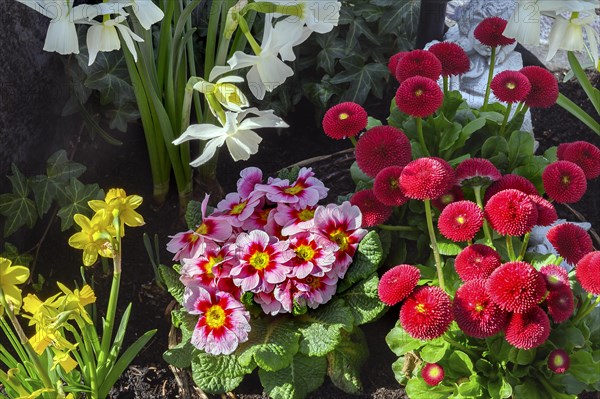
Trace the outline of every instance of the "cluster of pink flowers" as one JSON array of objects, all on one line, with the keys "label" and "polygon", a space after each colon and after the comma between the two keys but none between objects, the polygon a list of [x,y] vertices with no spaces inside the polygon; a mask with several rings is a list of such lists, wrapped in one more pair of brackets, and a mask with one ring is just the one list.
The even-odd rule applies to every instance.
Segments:
[{"label": "cluster of pink flowers", "polygon": [[270,178],[264,184],[262,170],[251,167],[243,170],[237,184],[237,191],[226,195],[211,215],[207,214],[208,195],[203,201],[201,208],[202,219],[196,229],[175,234],[166,247],[181,264],[181,280],[185,286],[184,305],[188,313],[200,315],[192,340],[193,345],[212,354],[231,354],[240,343],[246,340],[250,330],[249,313],[240,301],[243,293],[252,293],[255,302],[261,306],[264,312],[273,315],[293,312],[296,307],[315,308],[331,299],[336,290],[338,280],[344,277],[359,243],[367,231],[361,228],[362,218],[360,210],[348,202],[341,204],[318,205],[319,201],[326,197],[328,190],[309,168],[301,168],[297,179],[291,182],[286,179]]}]

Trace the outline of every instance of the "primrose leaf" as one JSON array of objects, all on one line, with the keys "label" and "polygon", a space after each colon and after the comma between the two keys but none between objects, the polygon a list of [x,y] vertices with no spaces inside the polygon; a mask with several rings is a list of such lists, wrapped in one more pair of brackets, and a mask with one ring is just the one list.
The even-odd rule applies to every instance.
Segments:
[{"label": "primrose leaf", "polygon": [[364,236],[359,245],[353,261],[348,270],[343,280],[339,283],[338,292],[342,292],[355,283],[367,277],[377,270],[383,259],[383,249],[378,235],[376,231],[371,231]]},{"label": "primrose leaf", "polygon": [[325,357],[311,357],[300,354],[297,354],[290,365],[282,370],[271,372],[260,369],[258,373],[261,382],[267,394],[273,399],[302,399],[306,397],[308,393],[315,390],[323,384],[327,368],[327,362]]},{"label": "primrose leaf", "polygon": [[193,200],[190,200],[187,206],[185,214],[185,221],[188,229],[193,230],[197,228],[201,224],[202,220],[201,206],[201,202]]},{"label": "primrose leaf", "polygon": [[169,349],[163,353],[163,359],[168,363],[178,368],[185,368],[190,367],[194,356],[196,351],[195,347],[188,340],[183,341],[174,347]]},{"label": "primrose leaf", "polygon": [[338,299],[328,303],[328,304],[302,316],[302,322],[299,327],[299,330],[302,335],[300,342],[300,352],[310,356],[323,356],[335,349],[342,339],[342,331],[350,332],[353,329],[354,317],[351,310],[342,299]]},{"label": "primrose leaf", "polygon": [[214,394],[229,392],[235,389],[242,381],[245,375],[251,373],[256,365],[246,366],[241,366],[236,355],[223,355],[215,356],[205,353],[200,353],[191,361],[192,376],[194,381],[201,389],[207,393]]},{"label": "primrose leaf", "polygon": [[163,265],[159,265],[158,272],[161,278],[164,282],[166,286],[168,291],[180,305],[183,303],[183,296],[185,288],[183,284],[180,280],[180,274],[176,272],[173,268]]},{"label": "primrose leaf", "polygon": [[347,291],[341,296],[346,302],[350,308],[354,316],[355,325],[361,325],[374,320],[385,312],[386,306],[379,300],[378,293],[378,287],[379,279],[376,272]]},{"label": "primrose leaf", "polygon": [[330,352],[327,356],[328,364],[328,374],[334,384],[345,392],[352,394],[356,394],[362,391],[362,384],[360,378],[360,371],[361,367],[366,360],[369,353],[365,337],[361,330],[357,328],[336,347],[334,351]]},{"label": "primrose leaf", "polygon": [[75,178],[69,180],[69,184],[65,189],[63,198],[59,197],[59,206],[62,206],[57,213],[61,220],[61,229],[64,231],[72,226],[74,222],[73,218],[75,214],[91,215],[91,211],[88,205],[88,201],[102,197],[102,191],[97,184],[85,185]]}]

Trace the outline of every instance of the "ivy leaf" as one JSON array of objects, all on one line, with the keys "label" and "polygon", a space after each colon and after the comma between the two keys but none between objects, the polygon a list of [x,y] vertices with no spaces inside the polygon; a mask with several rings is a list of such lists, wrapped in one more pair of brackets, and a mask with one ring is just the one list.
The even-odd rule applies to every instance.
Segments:
[{"label": "ivy leaf", "polygon": [[107,110],[106,114],[109,118],[109,125],[110,129],[117,129],[122,132],[126,132],[129,123],[137,121],[140,117],[140,114],[136,104],[131,102],[115,108]]},{"label": "ivy leaf", "polygon": [[306,94],[310,101],[320,107],[326,108],[332,96],[339,96],[343,93],[343,89],[339,86],[335,85],[330,82],[331,79],[327,74],[321,81],[320,83],[308,83],[303,86],[303,90]]},{"label": "ivy leaf", "polygon": [[10,259],[14,265],[22,265],[28,267],[34,259],[32,255],[25,253],[21,254],[15,246],[8,242],[4,242],[4,251],[0,255],[5,258]]},{"label": "ivy leaf", "polygon": [[383,251],[382,246],[376,231],[370,231],[360,242],[353,261],[348,270],[343,280],[339,283],[337,291],[339,293],[344,291],[357,282],[367,277],[377,270],[383,259]]},{"label": "ivy leaf", "polygon": [[424,346],[426,342],[411,337],[402,327],[399,320],[394,327],[390,331],[387,335],[385,339],[387,344],[390,348],[397,356],[401,356],[411,351],[419,349]]},{"label": "ivy leaf", "polygon": [[101,103],[104,105],[111,103],[120,106],[126,103],[135,101],[135,97],[132,85],[129,82],[129,73],[122,52],[99,52],[95,61],[89,68],[88,77],[85,81],[85,85],[89,88],[100,91]]},{"label": "ivy leaf", "polygon": [[354,318],[351,310],[342,299],[338,299],[328,303],[328,304],[302,316],[302,323],[299,327],[299,330],[302,335],[300,342],[300,352],[309,356],[323,356],[335,349],[342,339],[342,330],[349,332],[353,329]]},{"label": "ivy leaf", "polygon": [[383,82],[389,73],[386,66],[376,63],[370,63],[365,65],[361,56],[355,54],[340,60],[345,70],[334,76],[331,80],[332,84],[350,83],[350,87],[345,92],[342,97],[342,101],[352,101],[361,104],[365,101],[370,90],[380,99],[383,93]]},{"label": "ivy leaf", "polygon": [[8,176],[13,188],[13,193],[0,194],[0,213],[7,218],[4,227],[4,237],[8,237],[22,226],[26,225],[31,229],[37,220],[37,211],[34,201],[28,198],[29,187],[27,179],[18,169],[15,164],[11,164],[13,175]]},{"label": "ivy leaf", "polygon": [[386,306],[379,300],[378,293],[378,287],[379,279],[376,272],[369,277],[347,291],[341,296],[346,302],[353,313],[355,325],[361,325],[374,320],[384,313]]},{"label": "ivy leaf", "polygon": [[215,356],[201,352],[191,361],[192,376],[194,381],[201,389],[207,393],[214,394],[229,392],[235,389],[242,381],[245,375],[251,373],[256,365],[246,366],[241,366],[236,355],[223,355]]},{"label": "ivy leaf", "polygon": [[[407,36],[412,36],[417,29],[419,11],[420,7],[420,1],[414,0],[406,0],[404,1],[393,1],[386,5],[392,6],[391,10],[386,10],[379,21],[379,34],[388,34],[397,32],[401,26],[404,33],[405,31]],[[385,1],[374,4],[378,5],[384,5]]]},{"label": "ivy leaf", "polygon": [[252,364],[253,359],[262,370],[271,371],[277,371],[289,366],[299,349],[299,343],[300,335],[294,323],[291,319],[283,317],[270,321],[263,319],[256,319],[252,320],[252,329],[249,336],[249,340],[242,345],[245,350],[239,350],[239,363],[245,366]]},{"label": "ivy leaf", "polygon": [[58,186],[68,183],[71,178],[79,178],[86,170],[85,166],[76,162],[70,161],[65,150],[60,150],[51,155],[47,162],[46,172],[49,179]]},{"label": "ivy leaf", "polygon": [[346,55],[346,51],[344,47],[344,41],[335,34],[329,34],[325,35],[317,35],[316,41],[321,47],[321,49],[317,55],[317,66],[323,69],[328,75],[335,75],[335,67],[336,61]]},{"label": "ivy leaf", "polygon": [[335,349],[327,355],[328,365],[327,373],[331,379],[335,386],[350,394],[356,394],[362,391],[362,383],[360,379],[360,369],[367,358],[369,353],[365,337],[361,330],[356,328],[351,335],[347,336]]},{"label": "ivy leaf", "polygon": [[50,208],[57,194],[57,187],[46,175],[38,175],[30,178],[29,181],[34,197],[39,217],[41,218]]},{"label": "ivy leaf", "polygon": [[176,272],[173,268],[163,265],[159,265],[158,272],[162,280],[165,284],[168,291],[180,305],[183,303],[183,296],[185,288],[183,284],[180,280],[180,274]]},{"label": "ivy leaf", "polygon": [[315,390],[323,384],[327,366],[327,362],[325,357],[311,357],[300,354],[297,354],[290,365],[286,368],[275,372],[271,372],[260,369],[258,373],[261,383],[264,388],[266,393],[273,399],[302,399],[306,397],[308,393]]},{"label": "ivy leaf", "polygon": [[69,180],[69,185],[65,187],[64,195],[59,195],[59,206],[62,206],[57,213],[61,220],[61,229],[64,231],[72,226],[74,222],[73,218],[75,214],[91,215],[91,211],[87,203],[91,200],[101,198],[103,193],[97,184],[85,185],[75,178]]}]

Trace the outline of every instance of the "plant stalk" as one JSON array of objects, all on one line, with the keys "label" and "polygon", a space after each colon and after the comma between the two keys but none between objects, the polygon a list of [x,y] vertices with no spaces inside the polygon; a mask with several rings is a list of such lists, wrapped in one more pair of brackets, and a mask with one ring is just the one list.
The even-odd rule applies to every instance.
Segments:
[{"label": "plant stalk", "polygon": [[443,267],[440,254],[438,249],[437,242],[433,225],[431,205],[429,198],[424,200],[425,205],[425,209],[428,229],[429,234],[431,243],[431,247],[433,251],[437,272],[439,282],[439,286],[445,291],[445,285],[443,273]]},{"label": "plant stalk", "polygon": [[[487,220],[487,219],[484,218],[483,228],[485,237],[489,245],[493,245],[492,236]],[[474,186],[473,188],[476,200],[476,202],[480,209],[483,211],[484,209],[481,196],[481,186]]]},{"label": "plant stalk", "polygon": [[415,119],[417,130],[418,138],[421,148],[422,153],[423,151],[423,156],[429,157],[430,155],[425,142],[423,133],[422,118],[418,117]]},{"label": "plant stalk", "polygon": [[486,89],[483,106],[482,106],[481,110],[485,112],[486,111],[489,100],[490,94],[490,87],[494,74],[496,55],[497,48],[495,47],[491,49],[490,64],[490,65],[487,84]]}]

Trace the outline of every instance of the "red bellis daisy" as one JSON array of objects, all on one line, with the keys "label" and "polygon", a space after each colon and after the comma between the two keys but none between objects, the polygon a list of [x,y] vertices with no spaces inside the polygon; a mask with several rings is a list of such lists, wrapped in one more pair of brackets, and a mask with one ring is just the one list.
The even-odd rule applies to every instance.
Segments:
[{"label": "red bellis daisy", "polygon": [[549,291],[549,292],[546,298],[546,303],[549,315],[550,315],[555,323],[561,323],[569,319],[573,313],[574,309],[574,297],[571,289],[568,285],[564,285],[559,288]]},{"label": "red bellis daisy", "polygon": [[460,201],[464,199],[464,195],[460,186],[455,184],[449,191],[437,198],[432,201],[432,205],[436,207],[437,209],[441,211],[448,205],[454,202]]},{"label": "red bellis daisy", "polygon": [[512,174],[508,174],[503,176],[497,181],[491,184],[486,190],[484,200],[486,202],[495,194],[503,190],[510,189],[515,189],[523,192],[529,195],[539,195],[539,193],[534,185],[527,179],[521,176]]},{"label": "red bellis daisy", "polygon": [[594,179],[600,176],[600,149],[591,143],[583,141],[579,141],[571,143],[564,143],[559,145],[557,155],[559,160],[563,160],[572,162],[579,166],[583,170],[585,175],[588,180]]},{"label": "red bellis daisy", "polygon": [[547,166],[542,173],[542,180],[544,188],[549,197],[560,203],[574,203],[579,201],[583,196],[587,189],[587,180],[584,171],[575,163],[567,161],[557,161]]},{"label": "red bellis daisy", "polygon": [[405,331],[412,337],[417,339],[426,340],[434,339],[444,334],[452,321],[452,305],[449,297],[440,287],[434,286],[424,286],[416,289],[405,299],[400,311],[400,322]]},{"label": "red bellis daisy", "polygon": [[357,164],[362,171],[370,177],[374,177],[383,169],[390,166],[404,166],[409,163],[412,157],[410,141],[402,131],[390,126],[377,126],[364,133],[357,142],[355,153]]},{"label": "red bellis daisy", "polygon": [[434,54],[440,61],[442,65],[442,69],[441,76],[461,75],[469,71],[470,67],[470,59],[462,47],[452,42],[441,42],[433,45],[427,50]]},{"label": "red bellis daisy", "polygon": [[532,108],[547,108],[555,104],[559,96],[558,82],[556,78],[552,73],[545,69],[537,66],[528,66],[521,69],[519,72],[526,76],[531,85],[531,90],[524,101],[526,105]]},{"label": "red bellis daisy", "polygon": [[381,301],[387,305],[392,306],[400,302],[410,294],[415,288],[420,278],[420,272],[417,267],[410,265],[403,264],[394,267],[382,275],[378,287],[378,295]]},{"label": "red bellis daisy", "polygon": [[560,374],[564,373],[569,369],[570,365],[570,358],[567,352],[563,349],[556,349],[551,352],[548,358],[548,368],[555,373]]},{"label": "red bellis daisy", "polygon": [[398,60],[395,72],[396,79],[402,84],[406,80],[412,77],[419,76],[425,77],[436,81],[440,76],[442,72],[442,64],[438,58],[431,52],[424,50],[416,49],[405,54]]},{"label": "red bellis daisy", "polygon": [[531,231],[538,218],[537,207],[530,199],[528,195],[520,191],[513,189],[510,189],[501,191],[490,198],[484,209],[485,216],[492,228],[502,235],[519,236]]},{"label": "red bellis daisy", "polygon": [[582,287],[586,291],[595,295],[600,295],[600,251],[595,251],[587,254],[578,261],[576,268],[576,276]]},{"label": "red bellis daisy", "polygon": [[494,270],[487,280],[486,287],[488,293],[491,299],[503,309],[510,312],[523,313],[535,306],[541,301],[546,293],[546,285],[543,276],[532,266],[528,263],[520,261],[506,263]]},{"label": "red bellis daisy", "polygon": [[544,343],[548,338],[550,334],[550,321],[547,315],[539,306],[535,306],[526,313],[512,313],[505,331],[507,342],[516,348],[528,350],[536,347]]},{"label": "red bellis daisy", "polygon": [[550,228],[546,236],[547,238],[559,254],[562,257],[569,263],[573,265],[577,264],[584,256],[593,250],[593,244],[590,236],[585,229],[572,223],[563,223]]},{"label": "red bellis daisy", "polygon": [[496,75],[492,80],[490,87],[497,99],[502,102],[511,103],[517,103],[525,100],[525,99],[531,90],[531,85],[526,76],[519,72],[515,71],[503,71]]},{"label": "red bellis daisy", "polygon": [[487,279],[492,273],[496,269],[501,265],[501,256],[492,248],[483,244],[472,244],[461,251],[457,256],[455,260],[455,269],[460,278],[464,281],[468,281],[476,279]]},{"label": "red bellis daisy", "polygon": [[378,200],[382,203],[389,206],[400,206],[407,202],[408,198],[404,194],[400,187],[400,182],[399,184],[400,177],[403,167],[399,166],[391,166],[381,170],[376,176],[373,185],[373,191]]},{"label": "red bellis daisy", "polygon": [[434,80],[426,77],[418,76],[414,76],[403,81],[397,91],[395,98],[396,104],[399,110],[408,115],[422,118],[434,114],[441,106],[443,102],[443,92]]},{"label": "red bellis daisy", "polygon": [[501,308],[492,301],[486,291],[486,283],[484,279],[475,279],[467,282],[458,289],[455,296],[453,304],[454,317],[459,327],[468,335],[477,338],[484,338],[492,336],[504,329],[508,321],[509,313]]},{"label": "red bellis daisy", "polygon": [[471,187],[478,186],[487,186],[496,181],[500,180],[502,176],[498,169],[487,159],[479,158],[471,158],[463,161],[456,167],[457,182],[462,186],[467,186]]},{"label": "red bellis daisy", "polygon": [[375,197],[372,189],[366,189],[368,190],[357,191],[350,199],[350,203],[358,207],[362,214],[362,227],[373,227],[386,221],[392,215],[393,208],[383,204]]},{"label": "red bellis daisy", "polygon": [[325,133],[330,137],[338,140],[355,136],[367,126],[368,120],[367,112],[359,105],[353,102],[344,102],[331,107],[325,114],[322,123],[323,128]]},{"label": "red bellis daisy", "polygon": [[469,201],[460,201],[447,205],[441,213],[438,220],[438,227],[442,235],[455,242],[462,242],[472,240],[483,225],[484,219],[483,212],[476,203]]},{"label": "red bellis daisy", "polygon": [[504,30],[507,24],[507,21],[498,17],[490,17],[482,20],[475,29],[473,33],[476,39],[480,41],[483,44],[490,47],[505,46],[515,43],[515,39],[508,38],[503,35]]},{"label": "red bellis daisy", "polygon": [[567,271],[563,268],[557,265],[552,264],[541,267],[539,271],[542,275],[546,282],[546,286],[548,290],[555,290],[560,288],[564,286],[569,286],[569,279]]},{"label": "red bellis daisy", "polygon": [[529,195],[529,199],[534,203],[537,209],[538,213],[538,217],[535,225],[540,226],[549,226],[553,224],[558,218],[556,210],[554,206],[548,201],[542,197],[535,195]]},{"label": "red bellis daisy", "polygon": [[426,363],[424,367],[423,367],[421,371],[421,375],[424,380],[428,385],[432,386],[436,386],[441,383],[445,376],[444,370],[442,366],[436,363]]},{"label": "red bellis daisy", "polygon": [[449,191],[455,182],[455,174],[453,169],[445,160],[434,157],[426,157],[414,160],[404,167],[400,179],[400,185],[406,196],[413,199],[423,200],[428,199],[434,199]]},{"label": "red bellis daisy", "polygon": [[398,63],[408,52],[400,52],[391,56],[388,62],[387,67],[390,74],[395,77]]}]

